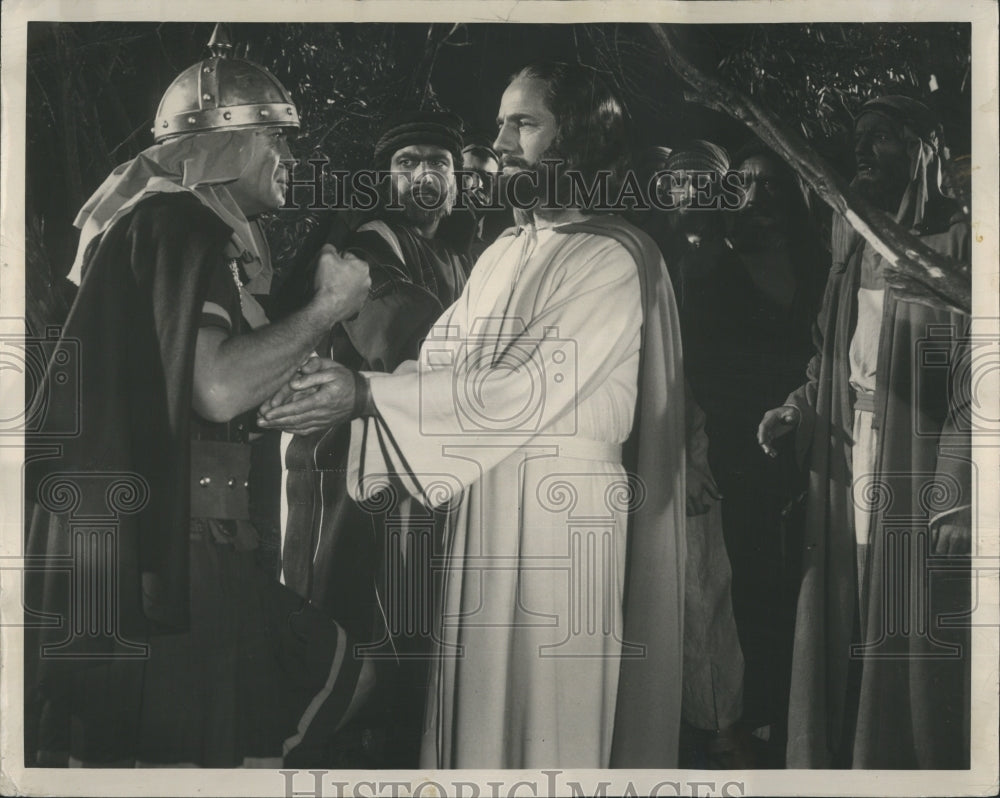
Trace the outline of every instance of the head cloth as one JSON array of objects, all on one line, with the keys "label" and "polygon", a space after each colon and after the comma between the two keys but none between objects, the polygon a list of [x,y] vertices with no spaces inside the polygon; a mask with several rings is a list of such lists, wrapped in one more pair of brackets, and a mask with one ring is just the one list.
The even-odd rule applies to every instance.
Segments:
[{"label": "head cloth", "polygon": [[143,199],[157,193],[190,193],[232,228],[235,245],[242,254],[245,265],[258,261],[262,265],[245,269],[253,277],[255,272],[270,271],[270,264],[253,234],[251,225],[225,186],[240,177],[252,161],[257,148],[265,146],[263,138],[257,135],[265,129],[226,130],[186,134],[154,145],[115,169],[83,206],[74,223],[82,232],[69,279],[79,284],[83,276],[84,258],[90,244]]}]

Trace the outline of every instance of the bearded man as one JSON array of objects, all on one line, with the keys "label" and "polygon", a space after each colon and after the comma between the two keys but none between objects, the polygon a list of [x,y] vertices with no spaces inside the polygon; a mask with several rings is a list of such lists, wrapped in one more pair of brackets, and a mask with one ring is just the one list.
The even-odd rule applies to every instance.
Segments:
[{"label": "bearded man", "polygon": [[[284,582],[334,617],[360,642],[370,644],[367,653],[379,661],[380,699],[364,716],[370,733],[344,733],[346,750],[334,755],[354,766],[416,767],[430,636],[431,590],[429,574],[420,567],[420,552],[431,550],[434,524],[396,525],[391,533],[357,505],[346,493],[345,472],[350,430],[345,426],[285,437],[286,480],[282,556]],[[377,215],[346,238],[344,255],[367,263],[372,282],[371,295],[356,318],[335,325],[317,352],[351,369],[385,372],[414,357],[433,322],[459,297],[472,264],[469,252],[473,223],[470,214],[452,214],[457,190],[456,172],[461,165],[461,120],[448,112],[412,111],[387,120],[374,148],[374,165],[390,182],[382,188],[382,203]],[[356,737],[373,741],[359,752]],[[317,759],[317,768],[332,761]],[[418,621],[405,624],[404,614]]]},{"label": "bearded man", "polygon": [[[800,450],[807,453],[810,474],[802,580],[796,621],[789,715],[788,766],[904,769],[969,767],[969,627],[947,620],[960,617],[970,607],[968,559],[971,535],[970,432],[966,316],[899,297],[884,259],[840,217],[833,228],[833,261],[817,325],[817,351],[807,369],[808,382],[789,396],[784,406],[766,412],[757,433],[761,446],[773,456],[773,440],[795,429]],[[866,102],[855,124],[856,189],[931,248],[968,263],[970,228],[958,204],[941,194],[940,128],[924,105],[906,97],[886,96]]]},{"label": "bearded man", "polygon": [[[746,199],[738,210],[716,213],[714,231],[709,211],[674,213],[676,227],[684,234],[675,250],[684,284],[681,307],[686,369],[695,396],[707,415],[708,460],[723,497],[721,512],[726,547],[732,566],[732,602],[745,660],[744,721],[755,729],[767,727],[769,764],[780,766],[784,755],[784,734],[798,570],[799,535],[788,510],[804,488],[793,458],[769,459],[762,454],[752,434],[762,414],[797,387],[812,351],[810,334],[826,272],[819,241],[808,222],[805,199],[790,168],[755,142],[740,151],[734,163],[741,175]],[[690,217],[703,217],[695,243]],[[693,161],[697,149],[684,156]],[[727,169],[720,159],[716,168]]]},{"label": "bearded man", "polygon": [[228,55],[231,45],[218,28],[211,57],[186,69],[166,91],[155,118],[155,144],[113,171],[76,218],[82,237],[70,277],[81,286],[50,365],[47,389],[58,389],[63,364],[78,356],[82,378],[78,403],[53,390],[42,438],[49,455],[30,463],[28,502],[34,511],[26,550],[40,567],[26,575],[27,610],[50,620],[28,634],[26,680],[37,710],[37,740],[26,746],[39,765],[270,767],[328,737],[357,705],[368,677],[341,628],[267,575],[257,564],[258,532],[250,521],[250,493],[265,489],[250,462],[255,407],[289,378],[332,324],[357,312],[370,287],[365,263],[321,253],[311,301],[285,320],[271,325],[255,295],[266,293],[272,272],[266,242],[255,220],[283,205],[291,156],[284,136],[298,127],[297,110],[282,85],[264,68]]},{"label": "bearded man", "polygon": [[[421,764],[429,768],[668,767],[676,764],[680,716],[681,632],[684,583],[684,389],[676,308],[662,258],[649,238],[616,217],[591,217],[586,207],[572,201],[564,206],[537,203],[516,228],[500,238],[481,256],[461,296],[434,325],[415,362],[403,364],[392,375],[358,374],[319,360],[261,411],[266,426],[331,425],[353,417],[348,485],[375,512],[388,512],[400,490],[413,495],[427,508],[447,507],[447,528],[441,553],[435,560],[441,590]],[[501,100],[496,142],[505,179],[542,191],[550,160],[590,181],[621,164],[625,150],[624,113],[621,104],[593,71],[575,65],[548,63],[527,67],[513,77]]]},{"label": "bearded man", "polygon": [[[684,615],[683,718],[680,767],[733,769],[753,766],[747,730],[736,723],[742,717],[744,660],[734,618],[731,596],[732,572],[723,535],[721,494],[709,464],[710,441],[706,431],[706,417],[687,381],[686,388],[686,535],[687,549]],[[720,185],[728,165],[728,155],[720,146],[697,139],[672,150],[661,146],[646,148],[634,161],[647,208],[634,212],[634,219],[658,244],[666,262],[680,310],[682,334],[687,352],[683,287],[683,275],[688,272],[708,271],[715,260],[725,256],[718,210],[690,208],[699,188],[705,199],[718,200]],[[695,369],[711,370],[712,363],[697,363],[685,356],[685,372]],[[708,189],[701,174],[715,177]],[[672,210],[655,209],[658,204]]]}]

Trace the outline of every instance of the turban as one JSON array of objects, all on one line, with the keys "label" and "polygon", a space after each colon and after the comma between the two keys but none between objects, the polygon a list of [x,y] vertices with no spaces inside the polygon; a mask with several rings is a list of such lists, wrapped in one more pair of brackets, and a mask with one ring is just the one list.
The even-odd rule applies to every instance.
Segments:
[{"label": "turban", "polygon": [[856,120],[867,113],[877,113],[889,119],[899,131],[900,137],[905,143],[910,160],[910,179],[895,217],[897,222],[907,229],[919,229],[927,225],[927,214],[942,204],[941,181],[942,177],[940,125],[929,108],[919,101],[901,95],[887,95],[867,101],[862,107]]},{"label": "turban", "polygon": [[930,141],[932,133],[938,134],[939,125],[931,110],[923,103],[908,97],[900,95],[887,95],[869,100],[863,105],[859,116],[867,112],[877,112],[908,128],[925,141]]},{"label": "turban", "polygon": [[392,155],[401,148],[412,145],[431,145],[438,146],[451,152],[455,168],[462,168],[462,120],[454,114],[447,112],[419,111],[411,111],[402,113],[389,119],[384,126],[375,146],[374,153],[375,167],[381,169],[388,168]]},{"label": "turban", "polygon": [[722,147],[704,140],[694,140],[674,149],[666,161],[666,169],[673,171],[714,171],[720,173],[726,172],[729,167],[729,158],[727,153]]}]

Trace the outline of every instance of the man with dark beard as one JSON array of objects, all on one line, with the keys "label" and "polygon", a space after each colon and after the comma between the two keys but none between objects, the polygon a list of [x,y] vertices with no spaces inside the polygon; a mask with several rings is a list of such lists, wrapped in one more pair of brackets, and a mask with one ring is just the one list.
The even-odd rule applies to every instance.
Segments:
[{"label": "man with dark beard", "polygon": [[[340,766],[415,766],[425,681],[420,655],[429,642],[428,634],[431,600],[428,576],[417,568],[423,554],[430,551],[432,525],[417,525],[392,537],[346,494],[344,471],[350,429],[344,426],[332,429],[292,431],[296,436],[283,436],[287,474],[283,520],[282,563],[284,582],[303,596],[333,614],[361,641],[370,643],[369,654],[378,660],[382,701],[368,713],[366,734],[351,729],[344,733],[346,749],[330,754]],[[366,222],[347,238],[343,250],[367,262],[372,281],[369,299],[355,319],[336,325],[319,353],[355,370],[388,371],[415,355],[432,322],[460,295],[472,263],[468,251],[473,221],[469,215],[451,216],[457,191],[455,171],[461,167],[461,121],[449,112],[406,112],[386,123],[373,151],[376,169],[389,173],[388,185],[382,185],[383,204],[375,219]],[[419,620],[403,630],[402,613]],[[365,751],[351,749],[363,737]]]},{"label": "man with dark beard", "polygon": [[[724,502],[713,476],[708,457],[713,447],[706,432],[706,417],[688,384],[685,397],[686,447],[686,539],[687,543],[684,628],[683,719],[680,766],[700,768],[744,768],[753,765],[748,732],[742,725],[744,660],[735,623],[731,595],[731,567],[727,555],[722,523]],[[658,194],[647,203],[654,209],[657,204],[672,210],[636,212],[636,218],[660,246],[681,308],[682,336],[686,336],[683,288],[685,274],[692,271],[697,284],[699,272],[716,272],[715,261],[731,256],[724,243],[722,219],[717,209],[692,207],[697,191],[702,191],[697,204],[707,206],[720,200],[721,182],[728,167],[728,154],[720,147],[705,140],[694,140],[669,151],[666,147],[648,148],[636,161],[641,188]],[[685,357],[685,371],[704,372],[713,370],[713,364]]]},{"label": "man with dark beard", "polygon": [[[427,516],[447,506],[448,535],[437,563],[442,585],[421,761],[425,768],[675,767],[680,717],[681,636],[684,581],[684,391],[678,323],[669,279],[653,240],[615,216],[595,216],[582,198],[570,208],[539,204],[482,254],[461,296],[434,325],[416,359],[390,374],[358,374],[327,360],[310,365],[260,411],[262,425],[283,428],[337,425],[352,418],[348,485],[353,495],[386,504],[401,487],[420,501]],[[512,78],[500,100],[494,149],[501,154],[505,177],[530,186],[549,155],[558,154],[566,171],[590,181],[620,165],[626,142],[624,107],[593,70],[576,64],[544,63],[524,68]]]},{"label": "man with dark beard", "polygon": [[[967,316],[907,298],[898,288],[893,267],[841,217],[834,218],[832,243],[833,261],[817,325],[816,352],[806,370],[807,382],[762,417],[758,432],[759,444],[773,457],[775,440],[795,429],[797,443],[808,455],[809,481],[802,577],[796,620],[789,713],[788,767],[906,769],[959,769],[969,767],[969,627],[958,621],[970,607],[968,556],[971,544],[970,401]],[[856,189],[932,249],[968,264],[971,230],[959,204],[941,194],[942,130],[926,106],[907,97],[887,96],[867,101],[855,123]]]},{"label": "man with dark beard", "polygon": [[792,171],[779,158],[755,142],[736,155],[735,164],[741,174],[746,198],[740,210],[717,215],[728,231],[728,241],[713,250],[711,237],[690,253],[683,274],[682,324],[688,378],[708,420],[709,462],[723,496],[722,517],[726,546],[733,569],[732,600],[746,664],[744,678],[744,722],[752,728],[770,727],[767,734],[774,757],[766,756],[764,765],[781,766],[796,582],[794,533],[786,510],[800,489],[792,461],[763,458],[752,434],[760,415],[795,387],[812,348],[810,331],[825,276],[825,260],[808,220],[805,200]]}]

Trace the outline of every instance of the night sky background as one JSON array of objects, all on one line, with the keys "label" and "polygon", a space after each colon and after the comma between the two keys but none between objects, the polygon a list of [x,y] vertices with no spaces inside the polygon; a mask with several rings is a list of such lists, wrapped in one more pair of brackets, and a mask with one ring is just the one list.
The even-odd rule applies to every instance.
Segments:
[{"label": "night sky background", "polygon": [[[403,107],[448,108],[464,118],[469,137],[492,141],[499,98],[510,74],[531,61],[546,59],[575,61],[597,69],[617,89],[627,108],[633,146],[677,145],[690,138],[706,138],[734,151],[751,138],[747,130],[732,118],[685,99],[683,83],[672,73],[646,24],[405,24],[237,23],[229,26],[238,54],[269,68],[293,94],[304,125],[293,149],[301,159],[323,154],[335,169],[367,168],[382,118]],[[36,327],[63,321],[74,292],[65,279],[79,237],[71,223],[82,204],[113,168],[152,144],[150,126],[161,95],[180,71],[206,56],[212,23],[32,23],[28,27],[26,215],[29,325]],[[700,65],[744,91],[795,128],[824,157],[845,174],[853,167],[849,145],[851,116],[869,96],[890,92],[908,94],[933,104],[948,122],[947,136],[953,155],[969,152],[969,25],[948,23],[677,26],[689,56]],[[306,211],[284,210],[268,222],[279,275],[314,222]]]}]

